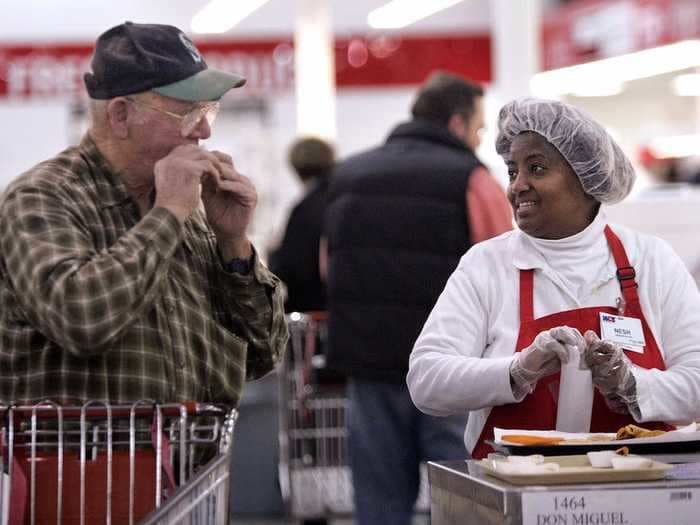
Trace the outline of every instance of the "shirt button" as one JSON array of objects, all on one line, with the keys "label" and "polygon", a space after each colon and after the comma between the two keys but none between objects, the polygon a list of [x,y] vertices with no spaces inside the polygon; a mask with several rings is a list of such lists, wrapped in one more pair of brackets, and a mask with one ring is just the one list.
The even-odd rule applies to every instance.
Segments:
[{"label": "shirt button", "polygon": [[175,309],[173,305],[168,305],[166,309],[167,313],[171,315],[174,313]]}]

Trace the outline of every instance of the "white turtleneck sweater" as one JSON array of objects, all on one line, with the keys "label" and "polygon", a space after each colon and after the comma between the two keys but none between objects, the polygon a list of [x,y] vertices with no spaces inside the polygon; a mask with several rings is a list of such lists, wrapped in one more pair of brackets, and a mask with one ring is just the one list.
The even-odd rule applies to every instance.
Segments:
[{"label": "white turtleneck sweater", "polygon": [[[602,211],[585,230],[571,237],[558,240],[536,239],[516,230],[475,245],[464,255],[437,302],[416,342],[410,358],[407,381],[412,398],[417,407],[428,414],[445,415],[470,412],[465,438],[468,450],[472,450],[492,407],[517,402],[511,388],[509,371],[519,330],[519,269],[534,269],[534,318],[566,310],[592,306],[614,306],[621,294],[614,261],[603,232],[607,221]],[[688,422],[700,418],[700,295],[694,282],[680,259],[664,241],[620,226],[610,225],[625,247],[630,262],[636,271],[642,309],[665,360],[667,371],[634,369],[637,386],[640,421]]]}]

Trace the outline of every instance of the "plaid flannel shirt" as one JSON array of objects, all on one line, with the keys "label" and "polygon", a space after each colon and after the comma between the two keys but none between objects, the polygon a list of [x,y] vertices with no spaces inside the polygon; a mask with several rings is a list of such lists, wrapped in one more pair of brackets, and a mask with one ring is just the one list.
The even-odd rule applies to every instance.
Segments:
[{"label": "plaid flannel shirt", "polygon": [[118,404],[142,399],[213,402],[237,406],[245,380],[259,377],[270,371],[281,358],[288,336],[284,319],[280,281],[257,260],[250,275],[229,274],[223,269],[213,233],[199,210],[182,225],[164,208],[153,208],[141,218],[136,204],[128,195],[119,177],[114,174],[88,135],[77,145],[27,171],[7,188],[0,202],[0,403],[25,403],[49,399],[70,404],[96,398]]}]

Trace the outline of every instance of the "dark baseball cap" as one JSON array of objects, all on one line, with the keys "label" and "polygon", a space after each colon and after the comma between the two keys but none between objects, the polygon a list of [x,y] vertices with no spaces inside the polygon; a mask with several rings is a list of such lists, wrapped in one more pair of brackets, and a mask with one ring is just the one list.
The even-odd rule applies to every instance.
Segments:
[{"label": "dark baseball cap", "polygon": [[194,44],[183,32],[174,26],[157,24],[141,24],[126,22],[104,32],[97,40],[91,66],[92,72],[84,74],[84,80],[89,96],[94,99],[107,99],[151,90],[168,97],[190,101],[207,101],[218,100],[230,89],[240,87],[246,82],[245,78],[231,73],[209,68]]}]

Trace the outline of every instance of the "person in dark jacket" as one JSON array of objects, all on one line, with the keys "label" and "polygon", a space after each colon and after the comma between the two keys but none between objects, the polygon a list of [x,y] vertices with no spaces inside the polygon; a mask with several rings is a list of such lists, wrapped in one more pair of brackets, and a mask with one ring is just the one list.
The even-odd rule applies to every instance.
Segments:
[{"label": "person in dark jacket", "polygon": [[326,142],[316,137],[304,137],[294,142],[289,151],[289,162],[305,186],[305,194],[291,211],[280,246],[270,254],[269,265],[275,274],[286,284],[288,296],[285,306],[287,312],[321,311],[326,309],[326,293],[325,286],[319,275],[319,244],[326,205],[328,185],[331,171],[335,162],[334,149]]},{"label": "person in dark jacket", "polygon": [[330,186],[323,244],[328,260],[329,337],[328,366],[348,376],[349,420],[349,444],[357,524],[410,524],[419,487],[421,460],[464,459],[467,455],[462,436],[466,421],[464,416],[437,418],[420,413],[411,402],[406,383],[408,359],[415,340],[432,307],[459,260],[472,244],[504,232],[512,228],[512,216],[503,190],[474,154],[484,125],[482,88],[452,74],[437,72],[424,83],[412,107],[412,120],[395,127],[384,144],[348,159],[337,166]]}]

